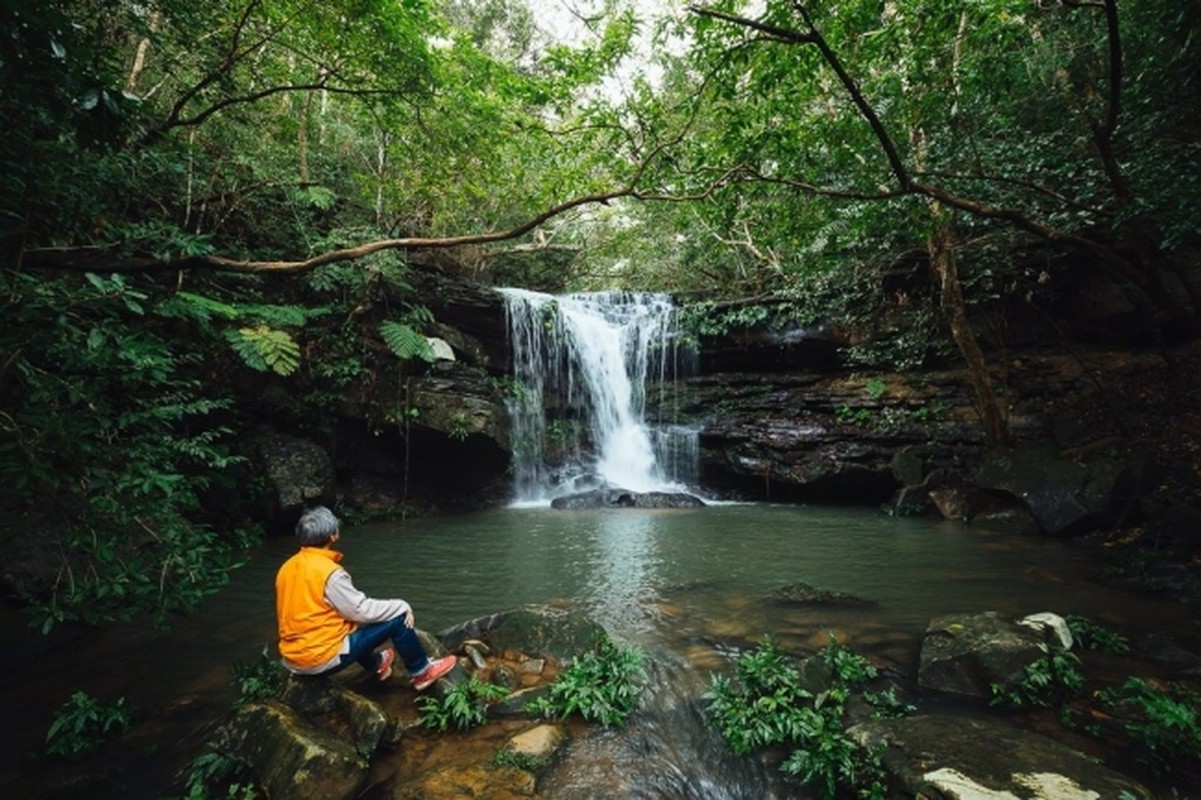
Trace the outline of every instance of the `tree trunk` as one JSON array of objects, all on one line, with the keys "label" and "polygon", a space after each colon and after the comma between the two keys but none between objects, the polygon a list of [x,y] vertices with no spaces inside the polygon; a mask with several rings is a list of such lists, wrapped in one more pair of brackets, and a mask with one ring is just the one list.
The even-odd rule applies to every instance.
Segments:
[{"label": "tree trunk", "polygon": [[943,219],[937,206],[931,208],[934,226],[927,244],[931,267],[939,281],[941,306],[947,315],[952,336],[965,360],[975,397],[975,405],[989,443],[994,446],[1008,442],[1007,421],[998,401],[982,350],[969,323],[953,250],[953,238],[947,221]]}]

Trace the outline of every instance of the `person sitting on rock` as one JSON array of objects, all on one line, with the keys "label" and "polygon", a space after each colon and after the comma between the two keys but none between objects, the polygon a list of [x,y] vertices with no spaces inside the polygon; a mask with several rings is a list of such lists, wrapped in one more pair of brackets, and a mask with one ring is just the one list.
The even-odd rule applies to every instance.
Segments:
[{"label": "person sitting on rock", "polygon": [[[402,599],[371,599],[353,585],[350,575],[339,564],[344,554],[331,549],[340,537],[340,521],[329,509],[319,506],[304,511],[295,527],[301,548],[280,567],[275,580],[279,646],[284,666],[292,673],[307,675],[334,674],[355,661],[382,681],[390,678],[397,651],[417,690],[426,689],[457,665],[454,655],[430,660],[415,631],[412,607]],[[375,650],[390,639],[395,648]]]}]

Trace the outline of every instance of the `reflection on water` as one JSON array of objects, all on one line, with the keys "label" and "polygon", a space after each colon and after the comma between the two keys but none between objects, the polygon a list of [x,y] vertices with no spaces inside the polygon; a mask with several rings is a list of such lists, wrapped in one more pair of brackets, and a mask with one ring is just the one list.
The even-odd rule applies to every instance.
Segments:
[{"label": "reflection on water", "polygon": [[[434,632],[466,620],[529,603],[571,605],[592,615],[620,640],[639,645],[699,686],[712,670],[725,667],[724,654],[754,645],[768,632],[792,652],[810,652],[827,643],[829,634],[912,676],[922,631],[932,617],[951,612],[993,610],[1017,615],[1047,610],[1091,616],[1134,638],[1153,627],[1181,633],[1193,630],[1181,607],[1099,584],[1085,552],[1062,541],[1001,536],[926,518],[890,518],[875,511],[732,505],[685,511],[505,509],[459,517],[375,524],[347,531],[339,544],[357,584],[371,595],[402,597],[414,605],[418,626]],[[8,746],[0,763],[0,790],[38,767],[21,759],[41,742],[54,710],[79,689],[109,701],[124,694],[142,710],[147,745],[198,741],[203,724],[220,714],[234,697],[228,669],[233,662],[251,663],[274,637],[273,572],[294,548],[292,541],[277,538],[265,544],[225,591],[166,635],[144,626],[125,626],[96,633],[63,630],[46,639],[30,633],[11,612],[0,619],[0,631],[9,659],[9,679],[0,693]],[[866,609],[803,608],[772,603],[770,592],[798,580],[859,596],[876,604]],[[642,732],[668,739],[669,723]]]},{"label": "reflection on water", "polygon": [[[656,645],[663,636],[760,626],[762,632],[795,622],[795,614],[767,600],[773,589],[801,580],[822,588],[851,593],[876,604],[870,611],[799,613],[799,619],[859,620],[865,628],[895,628],[908,634],[922,630],[931,617],[946,613],[990,609],[1019,615],[1041,610],[1107,616],[1113,625],[1140,626],[1139,614],[1161,605],[1152,599],[1113,590],[1095,581],[1095,567],[1086,551],[1062,541],[987,533],[955,523],[924,518],[893,518],[868,510],[756,506],[717,506],[687,511],[612,510],[564,512],[547,509],[504,509],[464,517],[364,526],[340,541],[355,579],[368,593],[403,596],[415,605],[421,625],[433,630],[524,603],[570,603],[595,616],[617,636]],[[1171,610],[1159,610],[1160,624],[1172,624]]]}]

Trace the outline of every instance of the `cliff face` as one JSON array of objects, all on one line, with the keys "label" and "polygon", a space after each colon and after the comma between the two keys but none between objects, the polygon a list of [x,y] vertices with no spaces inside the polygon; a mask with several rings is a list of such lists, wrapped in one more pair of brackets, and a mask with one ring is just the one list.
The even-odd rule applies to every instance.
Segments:
[{"label": "cliff face", "polygon": [[[1201,423],[1186,401],[1198,395],[1195,347],[1170,355],[1107,341],[1054,352],[1031,340],[989,360],[997,390],[1003,397],[1012,443],[1000,459],[986,447],[965,372],[957,367],[871,374],[844,361],[846,335],[800,328],[789,331],[751,329],[702,341],[699,373],[681,382],[674,402],[682,420],[698,427],[701,449],[701,492],[713,496],[786,502],[886,505],[898,513],[939,512],[1015,530],[1070,534],[1129,521],[1148,505],[1146,484],[1187,462]],[[376,511],[407,496],[427,507],[445,512],[497,505],[509,500],[508,460],[514,448],[505,403],[510,364],[504,303],[497,291],[432,270],[416,275],[415,288],[438,322],[432,331],[448,345],[444,359],[432,365],[410,365],[347,398],[332,450],[345,500]],[[400,391],[407,418],[379,420],[379,408],[396,408]],[[1193,503],[1183,475],[1173,505]],[[1091,312],[1090,325],[1103,327],[1104,308]]]}]

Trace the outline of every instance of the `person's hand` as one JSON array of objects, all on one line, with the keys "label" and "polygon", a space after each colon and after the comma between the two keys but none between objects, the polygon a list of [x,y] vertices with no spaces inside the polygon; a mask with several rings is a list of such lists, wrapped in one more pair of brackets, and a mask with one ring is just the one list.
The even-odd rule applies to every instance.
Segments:
[{"label": "person's hand", "polygon": [[404,620],[406,627],[410,628],[410,629],[414,627],[414,617],[413,613],[411,609],[405,612],[405,620]]}]

